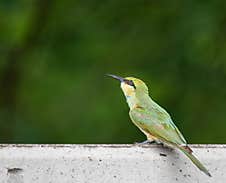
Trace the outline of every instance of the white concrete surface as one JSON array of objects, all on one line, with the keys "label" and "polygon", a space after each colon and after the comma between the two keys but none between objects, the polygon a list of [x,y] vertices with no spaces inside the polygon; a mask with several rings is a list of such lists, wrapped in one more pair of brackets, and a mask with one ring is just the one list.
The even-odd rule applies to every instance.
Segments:
[{"label": "white concrete surface", "polygon": [[226,145],[192,145],[194,152],[210,171],[213,177],[208,177],[200,171],[181,153],[176,150],[172,150],[154,145],[146,145],[141,147],[134,145],[8,145],[0,145],[0,183],[177,183],[226,183]]}]

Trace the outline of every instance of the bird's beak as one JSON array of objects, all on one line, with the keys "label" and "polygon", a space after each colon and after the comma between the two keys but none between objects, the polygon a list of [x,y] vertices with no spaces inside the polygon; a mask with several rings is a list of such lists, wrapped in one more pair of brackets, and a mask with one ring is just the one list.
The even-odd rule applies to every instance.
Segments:
[{"label": "bird's beak", "polygon": [[107,76],[109,76],[120,81],[121,82],[125,81],[124,80],[124,78],[122,78],[122,77],[110,74],[107,74]]}]

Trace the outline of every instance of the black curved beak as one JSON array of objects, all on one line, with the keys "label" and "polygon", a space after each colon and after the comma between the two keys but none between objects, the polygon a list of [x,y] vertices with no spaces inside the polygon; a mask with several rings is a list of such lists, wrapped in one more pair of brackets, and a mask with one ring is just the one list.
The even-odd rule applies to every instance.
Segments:
[{"label": "black curved beak", "polygon": [[119,82],[123,82],[124,81],[124,77],[123,79],[122,77],[110,74],[106,74],[106,75],[111,77],[115,79],[121,81]]}]

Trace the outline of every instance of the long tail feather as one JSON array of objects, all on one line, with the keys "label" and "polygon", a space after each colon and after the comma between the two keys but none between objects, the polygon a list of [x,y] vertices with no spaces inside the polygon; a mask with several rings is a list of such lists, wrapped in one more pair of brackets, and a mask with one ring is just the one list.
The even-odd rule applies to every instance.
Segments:
[{"label": "long tail feather", "polygon": [[193,154],[188,152],[184,147],[180,146],[177,147],[192,161],[201,171],[202,171],[207,175],[211,177],[211,174],[209,172],[204,166]]}]

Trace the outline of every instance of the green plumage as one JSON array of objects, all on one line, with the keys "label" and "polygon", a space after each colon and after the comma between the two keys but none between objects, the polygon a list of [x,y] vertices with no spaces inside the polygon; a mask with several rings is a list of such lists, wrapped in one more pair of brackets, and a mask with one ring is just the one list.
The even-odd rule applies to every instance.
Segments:
[{"label": "green plumage", "polygon": [[191,153],[186,150],[183,146],[187,146],[187,144],[183,136],[176,126],[175,125],[168,114],[166,113],[159,112],[159,108],[161,111],[161,107],[154,110],[148,110],[147,112],[145,108],[139,107],[140,108],[135,108],[131,110],[130,109],[129,115],[130,113],[130,117],[134,124],[146,132],[154,136],[162,142],[166,144],[180,149],[199,169],[209,176],[211,176],[211,175],[208,171],[196,157]]},{"label": "green plumage", "polygon": [[211,176],[207,169],[203,166],[201,162],[192,154],[192,150],[188,146],[186,141],[182,134],[173,122],[170,116],[164,109],[151,99],[149,95],[148,88],[144,82],[136,78],[131,77],[123,78],[113,75],[109,75],[116,79],[120,80],[122,89],[125,96],[130,109],[129,115],[133,123],[146,135],[148,140],[152,140],[152,138],[170,146],[180,149],[199,169],[209,176]]}]

